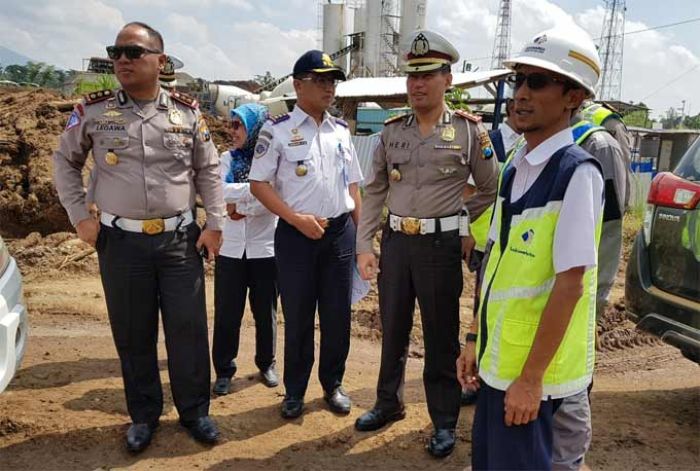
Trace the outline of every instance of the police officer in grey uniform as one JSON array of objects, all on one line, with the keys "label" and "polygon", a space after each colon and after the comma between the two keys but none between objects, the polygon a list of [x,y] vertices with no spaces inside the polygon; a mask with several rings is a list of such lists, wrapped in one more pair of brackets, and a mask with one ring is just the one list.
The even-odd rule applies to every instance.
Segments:
[{"label": "police officer in grey uniform", "polygon": [[271,118],[260,131],[249,176],[252,194],[272,212],[280,217],[275,234],[275,249],[280,294],[285,320],[284,381],[286,393],[280,413],[285,418],[292,419],[302,414],[305,395],[314,359],[314,318],[318,306],[321,337],[320,346],[319,379],[324,390],[324,398],[333,412],[347,415],[351,408],[351,400],[342,387],[350,340],[351,291],[354,262],[355,226],[360,214],[360,199],[358,185],[362,178],[360,167],[346,122],[329,114],[328,110],[334,99],[336,82],[345,79],[345,73],[323,51],[311,50],[302,55],[294,65],[293,73],[297,104],[292,112]]},{"label": "police officer in grey uniform", "polygon": [[[381,363],[375,407],[357,419],[356,428],[361,431],[377,430],[389,422],[404,418],[403,385],[414,308],[416,297],[420,306],[425,348],[424,384],[430,416],[435,429],[427,450],[435,457],[448,456],[454,448],[461,389],[456,377],[456,360],[459,355],[459,300],[463,285],[461,261],[473,244],[468,237],[469,217],[477,218],[495,200],[498,168],[489,137],[479,118],[464,112],[448,110],[443,95],[451,87],[450,65],[459,59],[458,53],[448,40],[435,32],[422,30],[414,32],[406,47],[411,48],[406,55],[407,89],[413,112],[387,121],[374,156],[374,178],[366,187],[357,240],[358,266],[362,277],[369,280],[380,268],[378,279],[380,313],[383,331]],[[383,230],[379,266],[371,244],[380,225],[382,209],[385,202],[390,212]],[[479,193],[463,207],[463,194],[471,174]]]},{"label": "police officer in grey uniform", "polygon": [[[199,249],[206,248],[212,258],[218,253],[224,214],[224,203],[218,173],[218,155],[205,122],[193,98],[159,88],[158,75],[165,63],[162,36],[144,23],[129,23],[119,32],[114,45],[107,48],[122,88],[92,93],[73,110],[54,156],[55,182],[59,197],[81,239],[97,248],[100,269],[113,336],[121,363],[128,410],[133,422],[127,433],[127,448],[134,453],[147,447],[158,424],[163,405],[157,355],[158,311],[162,312],[172,392],[181,422],[199,442],[214,443],[220,434],[208,415],[210,371],[203,270]],[[98,222],[88,211],[81,172],[91,151],[96,168],[92,188],[94,201],[102,213]],[[196,193],[201,195],[207,214],[207,228],[201,231],[193,218]]]}]

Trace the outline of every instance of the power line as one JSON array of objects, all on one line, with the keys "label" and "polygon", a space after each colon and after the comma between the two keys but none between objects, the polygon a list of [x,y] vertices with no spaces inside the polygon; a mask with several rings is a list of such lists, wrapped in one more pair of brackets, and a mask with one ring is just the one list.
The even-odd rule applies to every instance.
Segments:
[{"label": "power line", "polygon": [[[622,36],[626,36],[639,33],[671,27],[686,24],[700,21],[700,17],[696,17],[698,18],[694,18],[673,23],[666,24],[648,28],[624,33]],[[604,37],[597,37],[599,38],[594,38],[594,40],[599,40]]]},{"label": "power line", "polygon": [[660,87],[655,90],[651,93],[641,99],[640,101],[643,101],[669,86],[700,67],[700,63],[699,63],[667,82]]}]

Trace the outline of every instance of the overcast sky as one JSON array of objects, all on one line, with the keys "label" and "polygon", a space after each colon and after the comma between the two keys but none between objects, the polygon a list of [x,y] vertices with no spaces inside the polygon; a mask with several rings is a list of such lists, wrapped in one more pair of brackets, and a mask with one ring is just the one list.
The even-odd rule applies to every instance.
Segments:
[{"label": "overcast sky", "polygon": [[[274,76],[288,73],[297,57],[306,50],[317,46],[317,0],[0,0],[2,7],[0,18],[0,44],[36,60],[54,64],[63,68],[82,69],[82,58],[104,54],[104,47],[112,43],[119,28],[128,21],[146,21],[164,34],[167,51],[181,58],[190,74],[210,79],[245,79],[269,70]],[[680,108],[682,100],[686,100],[685,113],[700,114],[700,22],[626,36],[625,44],[622,100],[645,101],[657,115],[672,106]],[[491,55],[498,0],[428,0],[428,26],[442,33],[454,42],[464,59],[483,58]],[[512,29],[512,46],[515,51],[529,38],[540,30],[559,24],[576,23],[595,37],[600,36],[604,12],[601,0],[513,0]],[[700,17],[700,0],[627,0],[628,7],[626,28],[628,32]],[[489,58],[471,61],[482,69],[490,66]]]}]

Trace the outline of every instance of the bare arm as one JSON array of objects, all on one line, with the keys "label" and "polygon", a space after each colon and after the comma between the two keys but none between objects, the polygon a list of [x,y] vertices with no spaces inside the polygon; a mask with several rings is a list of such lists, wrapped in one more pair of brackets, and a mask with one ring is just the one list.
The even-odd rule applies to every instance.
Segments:
[{"label": "bare arm", "polygon": [[361,197],[359,189],[359,185],[357,183],[353,183],[349,185],[349,192],[351,196],[355,203],[355,207],[351,215],[356,227],[359,223],[360,216],[361,212]]}]

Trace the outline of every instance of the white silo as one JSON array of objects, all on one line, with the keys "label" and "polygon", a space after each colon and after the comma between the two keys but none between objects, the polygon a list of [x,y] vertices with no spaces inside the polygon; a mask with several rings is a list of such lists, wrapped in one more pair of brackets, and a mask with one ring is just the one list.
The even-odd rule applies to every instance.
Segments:
[{"label": "white silo", "polygon": [[401,11],[400,36],[402,44],[410,34],[412,32],[418,29],[424,29],[426,25],[426,20],[427,0],[402,0]]},{"label": "white silo", "polygon": [[322,45],[323,51],[331,54],[345,47],[345,37],[346,33],[345,28],[345,5],[338,3],[323,4],[323,38]]},{"label": "white silo", "polygon": [[368,0],[366,6],[366,13],[367,25],[364,37],[364,65],[371,76],[377,76],[381,70],[380,57],[381,43],[381,26],[383,9],[382,0]]}]

